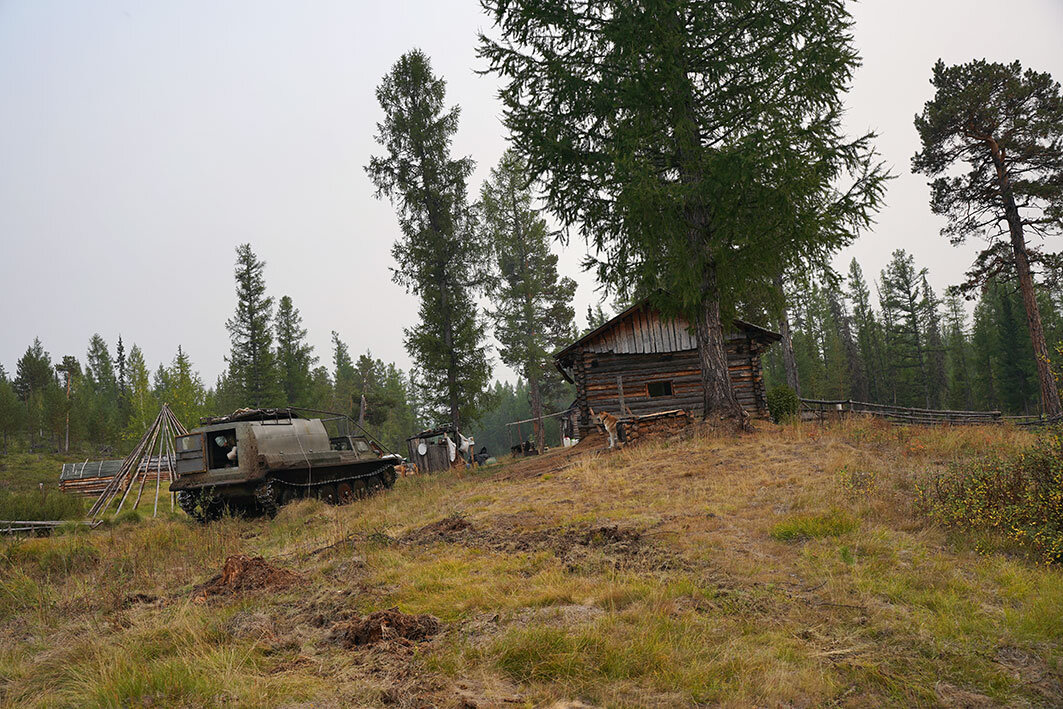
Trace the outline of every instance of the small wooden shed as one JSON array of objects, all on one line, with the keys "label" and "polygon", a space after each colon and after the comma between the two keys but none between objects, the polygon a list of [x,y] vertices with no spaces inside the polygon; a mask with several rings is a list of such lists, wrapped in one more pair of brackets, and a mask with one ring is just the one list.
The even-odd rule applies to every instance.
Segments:
[{"label": "small wooden shed", "polygon": [[[555,355],[555,364],[565,378],[576,385],[579,429],[582,437],[592,429],[590,410],[606,411],[615,415],[641,415],[680,409],[700,414],[703,402],[700,366],[695,338],[690,325],[682,319],[665,319],[646,299],[633,305],[606,323],[567,346]],[[762,376],[761,353],[782,338],[779,334],[745,321],[734,320],[734,331],[727,335],[726,346],[731,381],[739,401],[751,416],[764,418],[768,415]]]},{"label": "small wooden shed", "polygon": [[452,426],[445,426],[439,428],[428,430],[406,439],[409,461],[416,464],[421,473],[438,472],[447,470],[452,466],[451,449],[455,451],[455,461],[457,457],[457,447],[454,441],[457,437]]}]

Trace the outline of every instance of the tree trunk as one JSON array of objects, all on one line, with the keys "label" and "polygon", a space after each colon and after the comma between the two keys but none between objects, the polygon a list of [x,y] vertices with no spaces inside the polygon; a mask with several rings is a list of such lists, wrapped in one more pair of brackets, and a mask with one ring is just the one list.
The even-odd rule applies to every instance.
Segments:
[{"label": "tree trunk", "polygon": [[707,267],[702,279],[702,308],[695,320],[695,335],[697,343],[703,390],[703,416],[707,421],[711,418],[734,418],[744,426],[748,417],[736,398],[729,375],[725,343],[720,314],[720,299],[715,264]]},{"label": "tree trunk", "polygon": [[1009,228],[1015,263],[1027,320],[1028,329],[1034,352],[1041,390],[1043,412],[1049,416],[1055,416],[1063,412],[1058,391],[1051,368],[1051,361],[1044,334],[1039,307],[1036,299],[1029,259],[1024,237],[1022,220],[1012,193],[1002,154],[996,142],[990,138],[989,142],[998,176],[998,181],[1004,203],[1005,213]]},{"label": "tree trunk", "polygon": [[799,377],[796,359],[793,347],[785,293],[782,276],[777,275],[774,282],[782,300],[779,325],[782,338],[782,353],[787,385],[800,397],[801,393]]},{"label": "tree trunk", "polygon": [[529,375],[528,380],[531,408],[537,450],[541,455],[544,451],[544,427],[542,415],[542,399],[538,377],[534,375]]}]

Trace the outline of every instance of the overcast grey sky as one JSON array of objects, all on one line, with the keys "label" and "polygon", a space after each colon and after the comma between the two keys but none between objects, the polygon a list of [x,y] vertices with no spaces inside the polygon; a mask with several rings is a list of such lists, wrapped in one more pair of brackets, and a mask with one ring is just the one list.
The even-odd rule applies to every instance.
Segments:
[{"label": "overcast grey sky", "polygon": [[[390,280],[390,247],[399,232],[391,205],[377,200],[362,167],[377,148],[372,138],[380,112],[372,91],[399,54],[416,45],[431,55],[436,72],[447,78],[449,101],[463,107],[455,150],[477,160],[471,195],[506,147],[494,77],[476,76],[475,34],[489,25],[476,0],[387,2],[135,1],[0,0],[0,362],[9,372],[36,335],[55,359],[70,353],[83,360],[89,336],[98,331],[112,346],[119,336],[143,348],[150,367],[171,359],[182,344],[209,385],[223,369],[229,340],[224,325],[234,308],[233,247],[247,241],[267,263],[266,280],[273,296],[291,295],[322,361],[328,364],[330,331],[336,329],[356,353],[366,351],[408,367],[401,331],[416,320],[416,301]],[[879,149],[896,172],[876,228],[837,258],[841,267],[854,256],[875,277],[895,248],[906,248],[929,270],[937,288],[960,280],[976,248],[954,249],[938,233],[940,222],[929,213],[926,179],[909,174],[909,159],[919,145],[911,119],[930,95],[929,74],[933,61],[1014,60],[1063,79],[1063,0],[866,0],[853,6],[856,40],[864,61],[848,98],[851,131],[877,130]],[[578,319],[595,296],[593,280],[578,270],[584,247],[576,242],[561,254],[562,269],[579,280]]]}]

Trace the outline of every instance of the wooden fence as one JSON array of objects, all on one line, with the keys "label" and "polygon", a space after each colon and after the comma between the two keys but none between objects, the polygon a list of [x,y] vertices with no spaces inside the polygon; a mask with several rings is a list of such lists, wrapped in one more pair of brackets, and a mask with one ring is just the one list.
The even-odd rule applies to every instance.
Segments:
[{"label": "wooden fence", "polygon": [[818,400],[801,398],[801,418],[807,420],[821,420],[857,414],[875,416],[899,424],[922,425],[976,425],[1001,423],[1006,419],[1000,411],[968,411],[938,410],[904,407],[849,400]]}]

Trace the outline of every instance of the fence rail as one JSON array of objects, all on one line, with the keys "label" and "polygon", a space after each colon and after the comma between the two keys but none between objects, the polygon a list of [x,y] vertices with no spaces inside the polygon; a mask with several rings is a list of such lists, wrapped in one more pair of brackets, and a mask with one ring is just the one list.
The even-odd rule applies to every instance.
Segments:
[{"label": "fence rail", "polygon": [[[850,400],[822,400],[801,398],[801,415],[803,419],[820,420],[855,414],[876,416],[900,424],[925,425],[975,425],[1001,423],[1006,419],[1000,411],[982,411],[938,410],[880,404]],[[1019,425],[1033,425],[1033,421]]]}]

